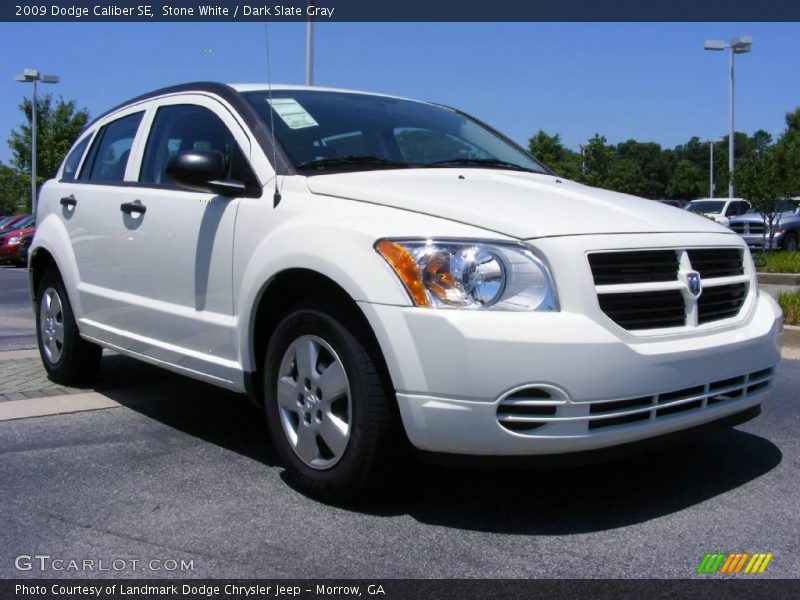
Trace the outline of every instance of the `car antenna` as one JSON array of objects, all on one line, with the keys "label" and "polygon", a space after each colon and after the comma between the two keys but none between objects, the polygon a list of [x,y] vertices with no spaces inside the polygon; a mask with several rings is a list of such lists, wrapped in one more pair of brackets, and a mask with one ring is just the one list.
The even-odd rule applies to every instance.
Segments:
[{"label": "car antenna", "polygon": [[270,48],[267,22],[264,22],[265,40],[267,69],[268,87],[268,100],[270,116],[270,127],[272,147],[273,159],[272,163],[275,170],[275,177],[274,175],[275,186],[273,198],[273,207],[277,208],[282,198],[279,189],[278,182],[277,159],[277,143],[274,125],[274,109],[272,103],[272,94]]}]

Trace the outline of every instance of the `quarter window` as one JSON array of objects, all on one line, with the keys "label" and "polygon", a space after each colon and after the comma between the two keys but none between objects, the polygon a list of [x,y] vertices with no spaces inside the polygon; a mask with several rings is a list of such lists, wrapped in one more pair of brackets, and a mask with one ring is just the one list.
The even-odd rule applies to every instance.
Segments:
[{"label": "quarter window", "polygon": [[210,150],[220,152],[224,157],[227,171],[226,176],[244,183],[249,187],[257,185],[257,181],[247,160],[235,140],[231,132],[219,117],[210,110],[204,107],[186,104],[165,106],[158,109],[151,130],[145,149],[139,181],[147,184],[166,185],[172,184],[164,172],[169,160],[179,152],[193,150]]},{"label": "quarter window", "polygon": [[105,126],[97,135],[81,171],[80,179],[97,182],[120,182],[124,180],[124,176],[131,148],[143,113],[139,112],[116,120]]},{"label": "quarter window", "polygon": [[77,175],[77,170],[81,159],[86,149],[91,138],[91,135],[88,135],[76,145],[70,153],[65,161],[62,173],[62,180],[70,181],[75,179]]}]

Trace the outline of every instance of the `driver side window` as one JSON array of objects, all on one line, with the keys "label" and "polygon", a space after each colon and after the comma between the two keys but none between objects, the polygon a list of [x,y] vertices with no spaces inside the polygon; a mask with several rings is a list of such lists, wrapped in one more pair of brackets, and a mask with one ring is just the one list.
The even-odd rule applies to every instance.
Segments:
[{"label": "driver side window", "polygon": [[257,186],[257,180],[248,162],[229,129],[214,112],[202,106],[183,104],[165,106],[158,108],[145,148],[139,179],[141,183],[160,185],[168,185],[172,183],[164,172],[168,163],[178,152],[193,150],[207,150],[218,151],[223,155],[227,169],[226,178],[238,180],[249,186]]}]

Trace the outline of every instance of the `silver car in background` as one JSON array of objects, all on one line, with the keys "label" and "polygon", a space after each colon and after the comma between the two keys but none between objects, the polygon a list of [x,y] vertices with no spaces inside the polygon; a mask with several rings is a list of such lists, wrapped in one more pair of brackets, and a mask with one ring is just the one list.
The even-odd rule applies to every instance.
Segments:
[{"label": "silver car in background", "polygon": [[730,220],[729,227],[743,238],[751,250],[756,249],[760,250],[765,248],[774,249],[780,249],[793,252],[797,250],[800,237],[800,199],[788,199],[779,203],[780,219],[770,246],[768,227],[761,214],[755,211],[751,211]]}]

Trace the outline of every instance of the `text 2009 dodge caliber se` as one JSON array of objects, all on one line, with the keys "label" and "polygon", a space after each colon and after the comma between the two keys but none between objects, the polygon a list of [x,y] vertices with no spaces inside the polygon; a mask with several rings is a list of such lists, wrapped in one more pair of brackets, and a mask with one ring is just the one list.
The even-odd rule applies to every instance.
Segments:
[{"label": "text 2009 dodge caliber se", "polygon": [[101,116],[78,138],[56,177],[41,189],[37,231],[30,253],[30,277],[42,360],[55,381],[70,382],[91,376],[105,347],[223,387],[246,392],[264,408],[272,438],[296,486],[326,500],[348,500],[368,490],[407,444],[432,455],[494,457],[573,454],[625,445],[714,422],[737,423],[755,415],[773,382],[780,349],[782,316],[773,299],[758,292],[751,254],[738,235],[702,217],[646,200],[592,188],[559,178],[504,136],[456,109],[396,97],[320,88],[203,83],[179,85],[141,96]]}]

